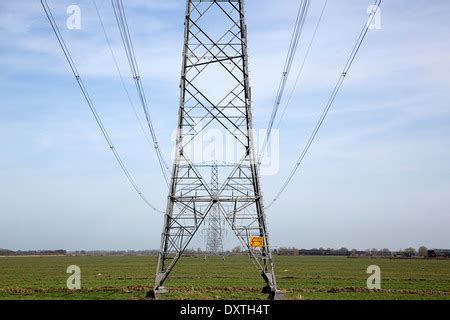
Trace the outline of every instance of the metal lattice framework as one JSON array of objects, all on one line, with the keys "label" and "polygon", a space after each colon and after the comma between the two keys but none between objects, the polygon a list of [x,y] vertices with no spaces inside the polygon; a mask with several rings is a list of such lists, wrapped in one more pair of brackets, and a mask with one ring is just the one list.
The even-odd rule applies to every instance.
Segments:
[{"label": "metal lattice framework", "polygon": [[[206,252],[209,254],[218,255],[223,254],[223,229],[221,216],[218,203],[215,203],[212,207],[208,215],[208,225],[206,231]],[[213,162],[211,169],[211,189],[213,196],[218,194],[219,190],[219,185],[218,166],[217,162]]]},{"label": "metal lattice framework", "polygon": [[[270,251],[252,133],[251,92],[249,84],[247,40],[243,0],[187,0],[185,26],[185,37],[180,87],[181,91],[177,135],[177,146],[163,230],[153,293],[163,292],[163,284],[207,216],[213,212],[220,214],[248,252],[266,283],[265,291],[274,295],[277,291],[276,281]],[[224,163],[222,159],[215,159],[217,164],[215,187],[206,181],[211,181],[211,165],[200,164],[192,159],[197,155],[189,152],[208,130],[219,130],[231,138],[235,144],[233,161]],[[255,236],[264,238],[262,247],[254,247],[250,245],[250,239]]]}]

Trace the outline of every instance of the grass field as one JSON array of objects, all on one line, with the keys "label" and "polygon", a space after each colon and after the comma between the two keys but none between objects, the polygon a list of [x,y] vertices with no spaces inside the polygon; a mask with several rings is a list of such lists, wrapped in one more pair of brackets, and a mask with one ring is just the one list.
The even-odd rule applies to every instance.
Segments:
[{"label": "grass field", "polygon": [[[431,260],[423,259],[405,260],[383,259],[351,259],[343,257],[278,257],[274,260],[277,273],[278,285],[288,299],[450,299],[450,260]],[[0,299],[142,299],[153,281],[156,259],[152,257],[115,257],[69,256],[67,257],[0,257]],[[211,257],[206,261],[200,257],[186,257],[180,261],[166,283],[169,293],[164,295],[164,299],[265,299],[266,295],[260,293],[263,281],[248,257],[228,257],[223,261],[217,257]],[[381,268],[381,290],[377,291],[366,290],[367,266],[376,264]],[[66,290],[67,270],[68,265],[78,265],[81,269],[81,291],[72,291]]]}]

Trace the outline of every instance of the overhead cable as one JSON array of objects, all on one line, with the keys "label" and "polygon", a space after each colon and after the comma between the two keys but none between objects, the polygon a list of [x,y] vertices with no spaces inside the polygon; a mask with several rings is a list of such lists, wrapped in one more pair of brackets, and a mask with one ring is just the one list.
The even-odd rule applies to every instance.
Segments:
[{"label": "overhead cable", "polygon": [[277,126],[278,129],[280,125],[283,119],[287,109],[292,99],[294,93],[296,89],[302,74],[312,46],[316,37],[317,32],[322,20],[328,1],[329,0],[325,0],[322,9],[310,42],[307,49],[303,60],[295,81],[294,85],[291,90],[289,96],[280,116]]},{"label": "overhead cable", "polygon": [[284,92],[289,76],[296,53],[308,11],[310,3],[310,0],[301,0],[299,9],[298,11],[294,29],[292,34],[290,43],[286,59],[275,100],[271,116],[269,122],[266,135],[261,148],[258,159],[258,165],[260,165],[266,149],[271,133],[273,126]]},{"label": "overhead cable", "polygon": [[75,77],[85,99],[107,143],[114,156],[129,182],[142,200],[154,211],[160,213],[164,213],[163,211],[159,210],[148,201],[136,183],[133,177],[127,168],[114,145],[100,117],[84,83],[78,71],[75,63],[59,29],[46,0],[41,0],[41,3],[44,10],[67,61]]},{"label": "overhead cable", "polygon": [[265,207],[269,208],[278,200],[289,184],[303,161],[308,151],[324,121],[339,91],[342,86],[347,75],[359,51],[369,29],[373,22],[381,4],[382,0],[376,0],[374,6],[377,10],[372,11],[368,21],[364,25],[348,59],[340,76],[318,121],[312,133],[298,159],[285,182],[283,184],[281,188],[272,201]]},{"label": "overhead cable", "polygon": [[168,174],[169,168],[161,151],[154,128],[148,106],[147,100],[142,82],[134,49],[129,30],[128,24],[123,5],[122,0],[113,0],[111,1],[117,24],[121,37],[136,87],[139,97],[147,122],[151,135],[153,141],[153,145],[156,152],[159,164],[163,175],[167,185],[169,185],[169,181]]}]

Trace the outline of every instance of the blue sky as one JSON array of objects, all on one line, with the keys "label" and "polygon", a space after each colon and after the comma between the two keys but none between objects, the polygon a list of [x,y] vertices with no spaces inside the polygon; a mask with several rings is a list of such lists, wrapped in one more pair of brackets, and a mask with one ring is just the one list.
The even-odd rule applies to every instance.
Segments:
[{"label": "blue sky", "polygon": [[[437,0],[427,1],[385,0],[382,6],[381,30],[371,30],[325,123],[302,166],[283,196],[267,213],[272,246],[368,248],[372,247],[397,249],[411,246],[450,247],[450,94],[450,43],[446,40],[450,31],[450,2]],[[162,216],[148,210],[131,188],[110,153],[78,88],[38,1],[0,2],[0,91],[2,95],[0,123],[0,247],[15,249],[138,249],[159,247]],[[127,102],[91,1],[48,1],[94,101],[117,147],[148,198],[160,208],[164,208],[167,194],[154,154],[145,139]],[[280,126],[280,169],[277,175],[261,178],[265,200],[271,200],[286,177],[315,124],[325,104],[367,17],[367,8],[373,1],[349,0],[330,0],[298,86]],[[185,1],[124,1],[155,128],[167,158],[172,148],[171,134],[176,127]],[[298,1],[246,0],[246,8],[249,37],[249,54],[255,128],[265,128],[270,115],[298,7]],[[112,13],[110,1],[96,0],[135,103],[139,107]],[[322,7],[323,0],[313,0],[288,87],[289,92]],[[65,29],[66,9],[72,3],[81,7],[81,30]],[[236,243],[229,233],[227,247]],[[203,246],[201,238],[193,245]]]}]

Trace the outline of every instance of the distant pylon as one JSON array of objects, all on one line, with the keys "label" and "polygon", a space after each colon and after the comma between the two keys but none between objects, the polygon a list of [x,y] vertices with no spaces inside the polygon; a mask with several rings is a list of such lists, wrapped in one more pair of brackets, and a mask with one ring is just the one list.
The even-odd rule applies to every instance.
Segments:
[{"label": "distant pylon", "polygon": [[[221,222],[221,218],[220,209],[218,203],[215,203],[212,207],[209,214],[208,218],[208,222],[206,238],[206,253],[213,255],[223,255],[223,227]],[[218,169],[218,164],[214,161],[211,167],[211,191],[213,192],[213,196],[218,194],[219,190]]]},{"label": "distant pylon", "polygon": [[[266,283],[263,292],[269,293],[273,299],[281,296],[277,289],[276,281],[269,244],[252,131],[251,89],[249,83],[247,37],[243,0],[187,0],[185,20],[185,34],[180,88],[181,90],[175,156],[157,266],[154,289],[150,294],[156,298],[165,291],[163,284],[169,275],[207,216],[216,209],[246,249]],[[226,134],[233,141],[233,160],[220,158],[220,149],[213,153],[218,164],[217,191],[208,183],[212,165],[204,165],[205,161],[197,161],[198,151],[195,147],[202,143],[203,136],[214,130]]]}]

